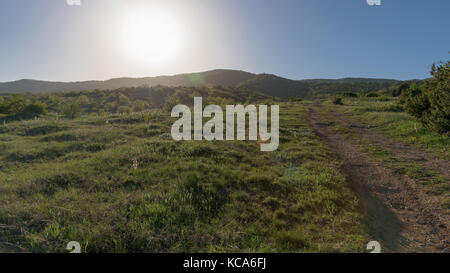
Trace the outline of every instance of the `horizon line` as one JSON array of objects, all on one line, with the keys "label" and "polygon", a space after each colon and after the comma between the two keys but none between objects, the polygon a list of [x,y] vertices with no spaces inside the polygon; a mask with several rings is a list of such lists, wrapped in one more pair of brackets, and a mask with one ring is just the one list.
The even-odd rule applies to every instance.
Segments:
[{"label": "horizon line", "polygon": [[317,78],[307,78],[295,79],[289,78],[275,74],[266,72],[258,73],[251,72],[244,70],[240,69],[216,68],[217,69],[212,69],[195,72],[186,72],[171,74],[164,74],[153,76],[142,76],[138,77],[128,76],[120,76],[104,79],[71,80],[66,81],[62,80],[47,80],[43,79],[23,78],[16,80],[6,81],[0,82],[0,84],[11,83],[22,81],[35,81],[57,83],[69,83],[92,82],[104,82],[117,79],[142,79],[146,78],[169,77],[186,75],[195,74],[199,74],[216,71],[236,71],[248,73],[252,74],[256,76],[261,75],[271,75],[289,80],[295,81],[316,80],[331,80],[354,79],[364,79],[383,80],[406,81],[423,80],[428,78],[414,78],[403,80],[393,78],[389,78],[381,77],[381,78],[366,76],[347,76],[343,77]]}]

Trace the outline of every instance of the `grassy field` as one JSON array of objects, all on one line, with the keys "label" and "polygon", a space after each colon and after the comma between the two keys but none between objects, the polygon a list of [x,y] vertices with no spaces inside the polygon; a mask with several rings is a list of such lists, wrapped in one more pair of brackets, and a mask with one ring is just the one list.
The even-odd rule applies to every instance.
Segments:
[{"label": "grassy field", "polygon": [[338,171],[339,164],[332,153],[307,126],[303,102],[280,105],[280,146],[277,152],[261,152],[255,141],[172,141],[169,128],[175,119],[169,117],[167,111],[156,110],[127,114],[95,114],[85,115],[73,120],[59,119],[51,115],[35,120],[11,122],[0,126],[0,248],[15,252],[64,252],[68,241],[79,241],[85,252],[349,252],[364,251],[369,238],[358,207],[358,201]]}]

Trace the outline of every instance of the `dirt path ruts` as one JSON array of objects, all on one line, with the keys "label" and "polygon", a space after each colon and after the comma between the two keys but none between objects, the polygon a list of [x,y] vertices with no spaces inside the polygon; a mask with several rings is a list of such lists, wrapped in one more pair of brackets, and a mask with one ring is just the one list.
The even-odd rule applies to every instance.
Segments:
[{"label": "dirt path ruts", "polygon": [[332,113],[334,120],[340,125],[351,129],[352,133],[362,138],[368,139],[373,143],[394,154],[398,158],[409,161],[414,161],[424,165],[450,178],[450,161],[440,159],[433,155],[409,145],[400,143],[379,134],[375,132],[373,128],[371,128],[364,124],[360,123],[333,109],[326,109]]},{"label": "dirt path ruts", "polygon": [[406,176],[396,174],[391,170],[378,165],[365,154],[360,151],[358,147],[352,144],[342,135],[329,128],[329,124],[323,122],[318,112],[310,107],[308,118],[311,126],[318,136],[335,151],[342,163],[341,170],[352,188],[360,199],[360,203],[368,222],[369,230],[372,239],[380,242],[383,251],[392,252],[439,252],[449,248],[450,234],[448,216],[442,214],[440,210],[436,208],[435,202],[426,195],[415,181]]}]

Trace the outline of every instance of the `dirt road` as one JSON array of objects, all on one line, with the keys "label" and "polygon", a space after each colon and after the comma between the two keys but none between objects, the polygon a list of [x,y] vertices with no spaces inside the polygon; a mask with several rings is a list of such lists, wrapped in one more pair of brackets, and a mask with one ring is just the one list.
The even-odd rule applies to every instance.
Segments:
[{"label": "dirt road", "polygon": [[[399,174],[388,168],[378,164],[345,137],[331,128],[329,123],[324,122],[316,108],[324,106],[317,105],[310,108],[308,118],[311,126],[317,135],[328,145],[333,149],[342,163],[341,170],[352,188],[359,197],[362,210],[367,220],[371,237],[381,243],[383,252],[437,252],[448,251],[450,244],[450,227],[449,216],[440,205],[441,198],[428,195],[422,187],[408,176]],[[397,157],[407,160],[414,160],[448,176],[449,166],[448,161],[440,160],[415,148],[403,145],[375,133],[366,126],[330,109],[321,108],[321,111],[328,111],[336,122],[361,138],[365,138],[390,151]]]}]

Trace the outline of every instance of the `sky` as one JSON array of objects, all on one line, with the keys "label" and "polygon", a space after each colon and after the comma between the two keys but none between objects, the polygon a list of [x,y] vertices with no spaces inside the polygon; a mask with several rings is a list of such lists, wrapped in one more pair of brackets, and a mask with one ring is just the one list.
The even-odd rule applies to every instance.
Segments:
[{"label": "sky", "polygon": [[243,70],[255,73],[269,73],[292,79],[360,77],[405,79],[420,79],[428,77],[430,68],[433,63],[450,60],[450,0],[381,0],[380,6],[369,6],[366,0],[119,0],[80,0],[80,5],[72,5],[78,0],[2,0],[0,4],[0,82],[27,79],[59,81],[103,80],[119,77],[141,77],[205,71],[218,68]]}]

